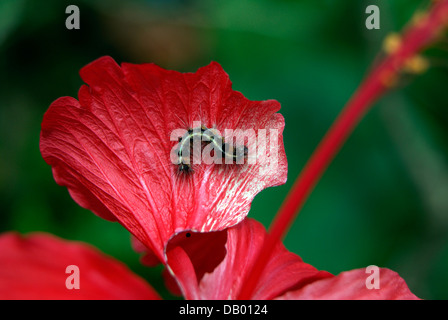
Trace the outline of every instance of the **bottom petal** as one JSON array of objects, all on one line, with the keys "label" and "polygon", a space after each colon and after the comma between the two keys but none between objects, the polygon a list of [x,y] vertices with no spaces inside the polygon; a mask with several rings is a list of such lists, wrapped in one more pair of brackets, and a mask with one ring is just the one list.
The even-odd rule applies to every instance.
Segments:
[{"label": "bottom petal", "polygon": [[[89,299],[160,299],[157,293],[142,279],[133,273],[124,264],[105,255],[89,245],[77,242],[69,242],[48,234],[40,233],[34,233],[25,237],[13,232],[9,232],[0,236],[0,299],[42,300]],[[79,289],[76,288],[79,283]]]},{"label": "bottom petal", "polygon": [[[186,299],[204,299],[208,300],[225,299],[233,300],[238,299],[241,290],[258,255],[263,248],[266,231],[262,224],[250,218],[247,218],[237,225],[217,233],[208,235],[208,244],[204,240],[205,234],[192,236],[170,246],[167,251],[169,271],[177,282]],[[303,287],[311,282],[333,276],[325,271],[319,271],[310,265],[303,262],[301,258],[295,254],[288,251],[283,245],[279,243],[264,271],[251,298],[257,300],[263,300],[272,299],[288,291]],[[198,248],[203,248],[208,255],[198,255]],[[208,262],[214,260],[213,265]]]},{"label": "bottom petal", "polygon": [[[281,299],[318,300],[416,300],[420,299],[412,293],[403,279],[394,271],[384,268],[379,268],[371,273],[363,269],[358,269],[340,273],[337,277],[319,280],[308,285],[298,290],[289,292],[278,298]],[[376,280],[371,278],[376,275]],[[375,271],[379,273],[374,275]]]}]

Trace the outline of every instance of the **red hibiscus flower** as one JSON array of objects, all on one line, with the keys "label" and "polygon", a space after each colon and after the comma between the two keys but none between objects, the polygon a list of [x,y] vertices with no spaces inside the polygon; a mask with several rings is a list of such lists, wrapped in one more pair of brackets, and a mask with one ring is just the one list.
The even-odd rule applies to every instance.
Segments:
[{"label": "red hibiscus flower", "polygon": [[[65,97],[55,100],[43,118],[40,145],[43,157],[52,167],[56,182],[67,187],[71,195],[78,204],[109,220],[117,220],[147,247],[151,249],[158,260],[165,261],[163,252],[168,241],[174,234],[186,230],[205,232],[221,230],[236,224],[246,217],[255,194],[267,187],[282,184],[286,181],[287,166],[282,139],[284,120],[277,112],[281,106],[275,101],[249,101],[240,93],[232,90],[229,77],[217,63],[212,63],[194,73],[182,73],[165,70],[153,64],[136,65],[124,63],[119,67],[111,57],[103,57],[84,67],[79,74],[87,84],[81,87],[78,98]],[[252,132],[266,144],[264,150],[259,143],[256,163],[243,165],[209,164],[192,165],[193,174],[186,176],[172,160],[173,149],[179,140],[172,138],[173,132],[205,128],[219,131],[225,139],[226,130],[244,130]],[[270,149],[272,145],[277,147],[274,154]],[[252,145],[244,145],[250,149],[255,146],[252,139]],[[270,131],[276,134],[271,140]]]},{"label": "red hibiscus flower", "polygon": [[[102,58],[81,69],[81,76],[88,85],[81,88],[78,100],[68,97],[58,99],[50,107],[42,122],[41,149],[44,159],[52,166],[55,179],[59,184],[67,186],[72,197],[82,206],[109,220],[117,220],[134,235],[145,253],[144,263],[165,263],[167,284],[188,299],[416,299],[402,278],[389,269],[378,269],[378,286],[369,286],[369,274],[363,269],[348,271],[335,276],[304,263],[301,258],[285,249],[280,240],[314,185],[357,122],[372,103],[390,87],[391,81],[418,51],[433,40],[447,20],[448,0],[435,2],[431,12],[411,26],[404,35],[403,40],[372,72],[361,85],[331,129],[295,184],[268,233],[259,223],[246,217],[252,198],[264,188],[284,183],[286,176],[286,160],[282,143],[283,117],[277,113],[279,105],[276,101],[251,102],[232,89],[228,77],[217,63],[213,63],[190,74],[167,71],[151,64],[138,65],[124,64],[120,67],[109,57]],[[71,298],[159,298],[152,289],[120,264],[83,245],[64,242],[49,236],[33,235],[24,239],[13,233],[0,236],[0,291],[4,298]],[[189,142],[200,136],[199,150],[212,146],[231,158],[236,157],[238,148],[231,145],[230,133],[216,134],[226,129],[253,130],[255,139],[241,145],[245,160],[252,160],[248,156],[266,129],[273,130],[277,135],[267,136],[266,144],[278,145],[273,149],[260,147],[254,164],[191,164],[184,152],[189,151]],[[59,271],[73,264],[87,273],[85,282],[88,292],[68,293],[66,276]],[[183,133],[173,138],[172,132],[182,128]]]},{"label": "red hibiscus flower", "polygon": [[[166,267],[165,277],[169,288],[189,299],[238,299],[266,242],[266,231],[258,222],[245,218],[254,195],[266,187],[285,182],[287,169],[281,134],[284,124],[282,116],[276,113],[280,107],[276,101],[252,102],[233,90],[227,75],[216,62],[193,73],[184,74],[165,70],[153,64],[136,65],[122,64],[121,69],[110,57],[103,57],[83,68],[80,75],[89,86],[83,86],[79,92],[79,101],[69,97],[60,98],[52,104],[44,117],[41,136],[41,149],[44,159],[52,166],[55,179],[59,184],[66,186],[74,199],[82,206],[109,220],[117,220],[135,236],[137,243],[145,253],[143,260],[149,266],[163,261]],[[381,298],[414,298],[401,278],[386,271],[381,293],[366,290],[365,282],[367,275],[361,271],[353,271],[334,286],[334,276],[304,263],[298,256],[287,251],[281,243],[277,243],[249,299],[278,299],[298,296],[309,297],[303,290],[318,283],[316,296],[328,291],[337,295],[346,292],[342,287],[356,284],[359,296]],[[179,163],[172,162],[172,152],[179,139],[171,139],[174,130],[183,129],[180,138],[193,129],[212,128],[222,132],[226,129],[275,129],[280,131],[277,137],[278,166],[272,168],[267,161],[258,161],[254,164],[238,165],[201,164],[191,167],[192,173],[179,172]],[[271,156],[269,148],[264,148],[265,156],[256,158],[263,160]]]}]

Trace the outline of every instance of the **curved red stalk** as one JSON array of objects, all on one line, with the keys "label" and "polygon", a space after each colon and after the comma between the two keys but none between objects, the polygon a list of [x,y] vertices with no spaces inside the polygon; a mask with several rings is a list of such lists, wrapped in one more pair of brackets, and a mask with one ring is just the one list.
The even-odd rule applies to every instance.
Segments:
[{"label": "curved red stalk", "polygon": [[240,294],[239,299],[250,299],[255,288],[275,246],[282,240],[312,190],[334,157],[362,117],[374,102],[391,87],[401,71],[418,52],[433,41],[448,23],[448,0],[440,0],[435,2],[427,14],[419,15],[404,32],[401,39],[396,48],[373,69],[346,105],[318,146],[298,177],[271,225],[264,247],[245,282],[245,286]]}]

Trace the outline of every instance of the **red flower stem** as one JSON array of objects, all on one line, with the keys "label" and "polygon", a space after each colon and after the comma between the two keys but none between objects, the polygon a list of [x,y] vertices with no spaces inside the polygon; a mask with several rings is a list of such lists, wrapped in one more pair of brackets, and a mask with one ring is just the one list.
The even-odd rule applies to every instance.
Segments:
[{"label": "red flower stem", "polygon": [[436,1],[428,13],[418,16],[405,31],[397,45],[369,74],[346,105],[318,146],[298,177],[271,225],[264,246],[251,270],[239,297],[243,300],[250,299],[255,289],[275,247],[282,240],[304,204],[307,198],[330,163],[360,120],[376,100],[392,86],[399,74],[419,52],[434,40],[448,23],[448,0]]}]

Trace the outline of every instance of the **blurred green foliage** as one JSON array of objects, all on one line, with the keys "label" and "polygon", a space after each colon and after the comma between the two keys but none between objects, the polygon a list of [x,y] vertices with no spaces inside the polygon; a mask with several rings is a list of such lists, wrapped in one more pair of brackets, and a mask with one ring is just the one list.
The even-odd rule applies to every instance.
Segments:
[{"label": "blurred green foliage", "polygon": [[[183,71],[193,71],[213,60],[218,61],[230,75],[234,88],[252,100],[277,99],[281,104],[286,123],[284,140],[289,166],[287,185],[265,190],[256,197],[249,215],[269,225],[293,182],[315,147],[375,60],[381,48],[382,39],[390,32],[399,31],[416,10],[424,9],[429,1],[405,0],[384,1],[320,0],[293,1],[243,0],[215,1],[63,1],[1,0],[0,5],[0,195],[1,202],[0,231],[17,230],[22,233],[45,230],[64,238],[88,242],[120,260],[149,281],[164,297],[170,298],[160,278],[161,268],[150,269],[139,265],[138,256],[130,247],[129,234],[118,224],[105,221],[78,206],[69,196],[67,190],[54,182],[50,167],[42,160],[39,150],[40,121],[52,101],[61,96],[75,96],[82,82],[78,74],[80,67],[103,55],[110,55],[118,62],[155,62],[163,67]],[[366,115],[322,178],[285,239],[285,245],[312,265],[336,274],[342,271],[374,265],[390,268],[400,273],[415,294],[424,299],[448,299],[448,275],[448,96],[446,92],[448,77],[447,36],[425,54],[433,67],[421,76],[407,76]],[[381,11],[381,29],[368,31],[364,26],[366,5],[376,3]],[[74,4],[80,8],[81,30],[67,30],[65,8]]]}]

